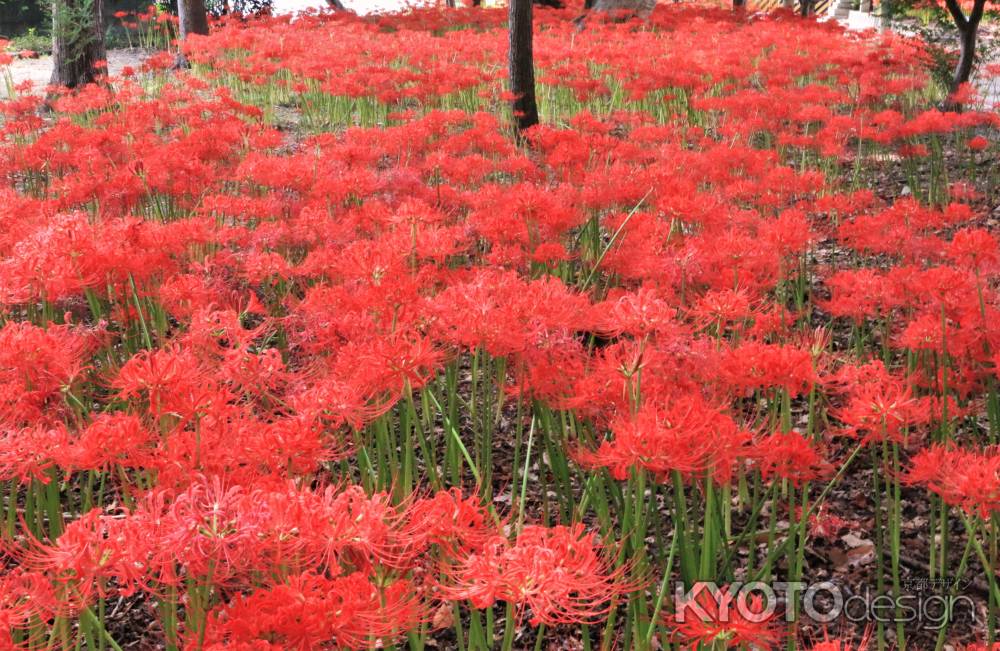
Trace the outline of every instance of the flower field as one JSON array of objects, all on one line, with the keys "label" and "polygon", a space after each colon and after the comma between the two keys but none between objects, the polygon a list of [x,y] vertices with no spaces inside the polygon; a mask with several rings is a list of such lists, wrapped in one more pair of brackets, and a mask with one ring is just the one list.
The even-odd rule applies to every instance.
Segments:
[{"label": "flower field", "polygon": [[[926,71],[921,43],[891,35],[856,34],[784,12],[761,16],[687,3],[658,6],[648,22],[574,22],[574,11],[538,10],[534,36],[542,124],[515,138],[505,86],[506,12],[494,9],[431,9],[386,16],[317,15],[223,22],[185,44],[192,69],[172,72],[173,53],[161,52],[121,78],[49,100],[23,92],[0,110],[0,649],[459,649],[942,649],[993,649],[1000,606],[1000,211],[1000,113],[963,91],[964,109],[951,111]],[[812,622],[797,599],[770,601],[740,589],[750,582],[823,582],[868,586],[893,604],[885,620]],[[966,617],[931,630],[903,616],[901,600],[919,579],[972,602]]]}]

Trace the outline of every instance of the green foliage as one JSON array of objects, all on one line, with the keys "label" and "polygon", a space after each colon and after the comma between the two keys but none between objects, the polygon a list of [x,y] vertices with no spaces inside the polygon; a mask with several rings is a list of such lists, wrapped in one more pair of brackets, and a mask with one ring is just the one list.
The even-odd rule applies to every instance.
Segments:
[{"label": "green foliage", "polygon": [[54,27],[57,31],[60,42],[65,44],[66,49],[65,54],[67,60],[74,61],[81,58],[92,43],[97,32],[95,22],[96,16],[94,3],[100,0],[79,0],[71,4],[66,0],[53,0],[53,9],[55,16]]},{"label": "green foliage", "polygon": [[16,36],[12,38],[8,49],[14,52],[28,50],[41,54],[50,54],[52,47],[52,39],[50,34],[46,31],[41,31],[33,27],[28,29],[26,33]]},{"label": "green foliage", "polygon": [[132,43],[129,37],[128,30],[119,24],[109,24],[105,32],[105,44],[108,50],[132,48]]},{"label": "green foliage", "polygon": [[37,27],[44,18],[51,18],[50,7],[50,0],[0,0],[0,32],[9,36],[21,30],[20,25]]}]

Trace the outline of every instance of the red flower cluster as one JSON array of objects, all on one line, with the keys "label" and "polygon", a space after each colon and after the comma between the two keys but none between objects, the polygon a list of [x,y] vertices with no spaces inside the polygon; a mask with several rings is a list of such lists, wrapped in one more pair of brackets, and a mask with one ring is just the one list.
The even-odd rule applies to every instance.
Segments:
[{"label": "red flower cluster", "polygon": [[[666,626],[688,643],[772,646],[782,637],[771,624],[706,616],[683,625],[645,611],[647,586],[662,579],[670,535],[705,544],[702,573],[749,556],[718,543],[746,521],[731,510],[787,497],[788,514],[830,538],[843,521],[810,501],[810,484],[832,478],[844,437],[877,450],[903,450],[900,475],[983,519],[998,510],[996,454],[969,418],[993,408],[1000,355],[1000,242],[978,220],[976,190],[934,179],[894,202],[849,187],[837,170],[895,163],[915,178],[945,138],[972,162],[995,151],[998,113],[923,111],[913,97],[929,83],[912,39],[848,35],[834,25],[779,16],[750,19],[716,7],[678,4],[656,8],[647,26],[592,20],[583,37],[567,11],[539,11],[535,44],[544,124],[527,132],[524,148],[510,137],[501,69],[507,46],[504,12],[490,9],[426,10],[368,19],[339,14],[224,22],[184,45],[194,70],[166,75],[173,55],[151,57],[141,74],[50,98],[51,116],[30,95],[0,104],[0,639],[2,649],[80,645],[110,633],[91,621],[114,597],[152,601],[170,648],[256,649],[379,648],[442,625],[440,612],[464,611],[471,632],[498,601],[535,626],[600,622],[618,608],[635,628]],[[649,526],[666,491],[676,491],[675,530]],[[138,20],[168,30],[170,21],[153,11]],[[757,531],[725,541],[754,545]],[[953,443],[922,448],[930,434]]]}]

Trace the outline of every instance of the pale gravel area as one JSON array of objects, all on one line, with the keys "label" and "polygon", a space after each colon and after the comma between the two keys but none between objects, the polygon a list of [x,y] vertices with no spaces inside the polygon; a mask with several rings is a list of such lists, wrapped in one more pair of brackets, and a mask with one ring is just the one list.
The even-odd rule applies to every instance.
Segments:
[{"label": "pale gravel area", "polygon": [[[36,94],[44,93],[50,79],[52,71],[52,56],[41,56],[34,59],[16,59],[8,66],[10,75],[15,85],[31,80],[33,88],[32,92]],[[112,76],[119,75],[124,67],[128,66],[137,70],[148,55],[147,51],[139,49],[116,49],[108,51],[109,74]],[[5,98],[7,94],[6,83],[0,83],[0,98]],[[0,75],[4,74],[0,67]]]}]

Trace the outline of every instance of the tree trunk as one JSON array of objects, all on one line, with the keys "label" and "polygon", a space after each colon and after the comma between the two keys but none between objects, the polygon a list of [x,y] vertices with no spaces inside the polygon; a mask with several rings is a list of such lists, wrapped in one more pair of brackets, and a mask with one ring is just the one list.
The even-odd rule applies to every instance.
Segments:
[{"label": "tree trunk", "polygon": [[965,28],[959,30],[960,36],[960,54],[953,78],[950,91],[954,92],[957,91],[960,85],[969,81],[973,67],[975,56],[977,34],[977,30],[967,25]]},{"label": "tree trunk", "polygon": [[812,8],[813,4],[812,0],[800,0],[800,4],[801,16],[805,17],[809,16],[812,12]]},{"label": "tree trunk", "polygon": [[975,61],[978,29],[984,13],[986,0],[975,0],[971,13],[967,17],[956,0],[946,0],[946,6],[953,19],[959,33],[960,41],[960,55],[953,77],[951,87],[952,92],[957,91],[960,85],[970,80]]},{"label": "tree trunk", "polygon": [[892,23],[894,7],[893,6],[893,0],[879,0],[880,29],[884,32],[890,31]]},{"label": "tree trunk", "polygon": [[181,41],[185,40],[189,34],[207,35],[209,31],[207,12],[204,0],[178,0],[179,32]]},{"label": "tree trunk", "polygon": [[53,0],[53,69],[50,84],[73,88],[90,83],[96,82],[106,71],[95,69],[95,63],[106,61],[106,55],[102,0]]},{"label": "tree trunk", "polygon": [[746,6],[746,0],[733,0],[733,10],[743,10]]},{"label": "tree trunk", "polygon": [[345,5],[339,0],[326,0],[327,4],[331,8],[336,11],[348,11]]},{"label": "tree trunk", "polygon": [[207,12],[204,0],[177,0],[179,33],[177,58],[175,64],[175,68],[187,68],[189,65],[183,53],[183,43],[189,34],[207,35],[209,30]]},{"label": "tree trunk", "polygon": [[532,44],[533,31],[532,18],[532,0],[509,0],[509,35],[510,47],[509,58],[510,88],[515,97],[513,104],[516,127],[519,132],[539,123],[536,100]]}]

